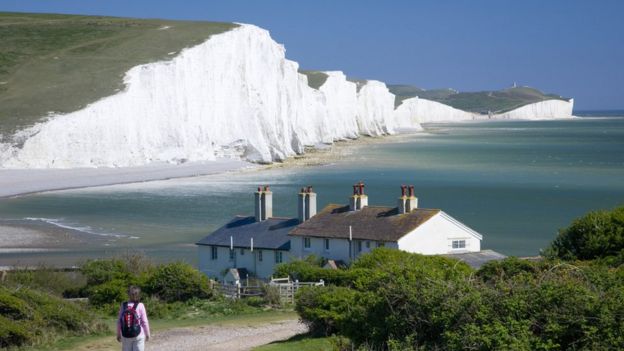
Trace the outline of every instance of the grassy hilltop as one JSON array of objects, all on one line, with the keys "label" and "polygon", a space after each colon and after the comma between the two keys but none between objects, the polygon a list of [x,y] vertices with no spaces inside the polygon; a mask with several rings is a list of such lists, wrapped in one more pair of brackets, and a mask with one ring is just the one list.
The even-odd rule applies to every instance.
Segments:
[{"label": "grassy hilltop", "polygon": [[154,20],[109,17],[45,14],[11,13],[0,12],[0,134],[8,134],[23,127],[31,125],[49,112],[71,112],[123,88],[123,75],[133,66],[169,58],[183,49],[201,43],[212,35],[227,31],[237,26],[231,23]]},{"label": "grassy hilltop", "polygon": [[406,85],[389,85],[388,87],[391,92],[396,95],[395,105],[399,106],[403,100],[417,96],[426,99],[439,102],[461,110],[479,113],[488,113],[488,111],[499,113],[509,111],[525,105],[542,101],[555,99],[560,100],[569,100],[555,94],[546,94],[536,89],[528,87],[516,87],[495,91],[467,92],[458,92],[452,89],[443,89],[427,90],[412,86]]}]

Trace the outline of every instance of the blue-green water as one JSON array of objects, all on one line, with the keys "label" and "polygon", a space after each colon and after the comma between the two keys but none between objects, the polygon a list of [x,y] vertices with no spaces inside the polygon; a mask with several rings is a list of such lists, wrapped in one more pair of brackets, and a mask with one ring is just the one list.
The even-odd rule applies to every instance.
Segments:
[{"label": "blue-green water", "polygon": [[0,200],[0,219],[45,218],[61,225],[75,227],[111,239],[104,243],[98,241],[71,252],[26,254],[0,254],[0,263],[23,260],[69,261],[115,253],[126,248],[138,248],[159,259],[184,259],[195,263],[196,253],[193,243],[237,214],[252,214],[253,189],[260,184],[270,184],[274,192],[274,216],[296,216],[295,200],[297,189],[304,185],[313,185],[318,194],[319,208],[329,203],[346,203],[353,182],[365,181],[370,205],[394,205],[402,184],[415,184],[420,207],[440,208],[484,235],[482,246],[509,255],[535,255],[553,239],[557,232],[574,218],[590,210],[610,208],[624,204],[624,118],[584,118],[569,121],[509,122],[490,122],[430,125],[428,134],[411,136],[390,144],[373,144],[358,148],[356,153],[332,165],[294,169],[278,169],[50,193]]}]

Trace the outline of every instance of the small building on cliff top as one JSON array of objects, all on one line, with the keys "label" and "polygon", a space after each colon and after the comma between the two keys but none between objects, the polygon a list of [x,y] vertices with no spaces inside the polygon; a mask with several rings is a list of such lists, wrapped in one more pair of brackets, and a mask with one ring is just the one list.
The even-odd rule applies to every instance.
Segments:
[{"label": "small building on cliff top", "polygon": [[447,255],[479,252],[482,235],[463,224],[440,209],[424,209],[418,207],[418,201],[414,194],[414,187],[402,186],[396,207],[369,206],[364,183],[355,184],[348,205],[330,204],[317,213],[316,208],[316,194],[311,187],[302,188],[298,196],[298,218],[273,217],[273,195],[268,186],[258,188],[254,195],[254,216],[237,216],[222,227],[197,242],[199,254],[199,269],[209,276],[220,279],[232,268],[245,268],[248,273],[262,279],[270,277],[276,264],[313,255],[329,260],[349,262],[377,247],[386,247],[428,255]]}]

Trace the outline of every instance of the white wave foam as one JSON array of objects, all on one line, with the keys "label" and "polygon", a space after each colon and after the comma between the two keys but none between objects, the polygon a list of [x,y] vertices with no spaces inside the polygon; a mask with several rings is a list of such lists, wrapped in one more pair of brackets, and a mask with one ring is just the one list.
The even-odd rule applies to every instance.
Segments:
[{"label": "white wave foam", "polygon": [[42,222],[61,228],[80,232],[95,235],[111,237],[120,238],[139,239],[139,237],[126,235],[125,234],[111,233],[103,232],[94,230],[92,227],[88,226],[80,225],[76,225],[71,223],[67,223],[64,219],[50,218],[26,217],[22,219],[24,220]]}]

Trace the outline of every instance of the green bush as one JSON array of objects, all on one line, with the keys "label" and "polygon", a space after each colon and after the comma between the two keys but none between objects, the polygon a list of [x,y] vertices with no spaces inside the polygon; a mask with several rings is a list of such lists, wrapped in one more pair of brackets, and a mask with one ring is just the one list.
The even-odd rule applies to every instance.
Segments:
[{"label": "green bush", "polygon": [[349,270],[359,269],[368,273],[357,275],[350,287],[327,287],[301,290],[297,295],[296,310],[303,321],[308,324],[313,332],[322,334],[337,333],[350,339],[358,349],[413,350],[450,350],[463,349],[486,350],[583,350],[624,349],[624,267],[613,268],[593,263],[531,262],[512,258],[484,265],[476,274],[469,268],[450,259],[417,255],[388,250],[380,250],[363,256],[353,264]]},{"label": "green bush", "polygon": [[114,279],[100,284],[87,287],[86,291],[89,298],[90,303],[95,306],[103,306],[109,304],[118,305],[122,302],[127,300],[127,292],[129,284],[129,281],[125,280]]},{"label": "green bush", "polygon": [[591,212],[577,219],[567,228],[561,230],[556,238],[545,252],[546,256],[567,260],[590,260],[599,258],[614,257],[624,257],[624,206],[610,211],[601,211]]},{"label": "green bush", "polygon": [[5,315],[0,315],[0,348],[7,348],[17,346],[21,346],[30,343],[32,336],[28,331],[27,326],[22,323],[16,322],[12,320],[5,318]]},{"label": "green bush", "polygon": [[49,292],[59,296],[63,295],[66,290],[76,289],[85,284],[85,280],[83,276],[80,272],[67,272],[44,266],[40,266],[35,269],[26,268],[24,269],[16,268],[9,273],[7,277],[7,284],[15,286],[25,286]]},{"label": "green bush", "polygon": [[296,295],[296,304],[295,309],[301,318],[308,326],[310,333],[317,335],[328,336],[342,329],[341,327],[348,321],[349,316],[348,309],[354,304],[357,293],[355,291],[345,287],[327,286],[329,287],[309,287],[300,289]]},{"label": "green bush", "polygon": [[0,319],[0,347],[7,347],[42,344],[55,340],[64,335],[78,335],[83,336],[101,332],[107,330],[106,325],[100,322],[85,304],[69,302],[47,292],[21,287],[14,288],[0,287],[0,308],[2,312]]},{"label": "green bush", "polygon": [[212,296],[212,292],[208,278],[205,275],[186,263],[177,262],[159,266],[147,279],[145,283],[145,290],[148,294],[152,294],[160,299],[168,302],[177,301],[185,301],[194,298],[208,298]]},{"label": "green bush", "polygon": [[107,259],[105,260],[92,260],[88,261],[81,267],[81,271],[86,278],[88,286],[92,286],[106,283],[115,280],[129,280],[132,276],[126,264],[126,262],[120,259]]}]

